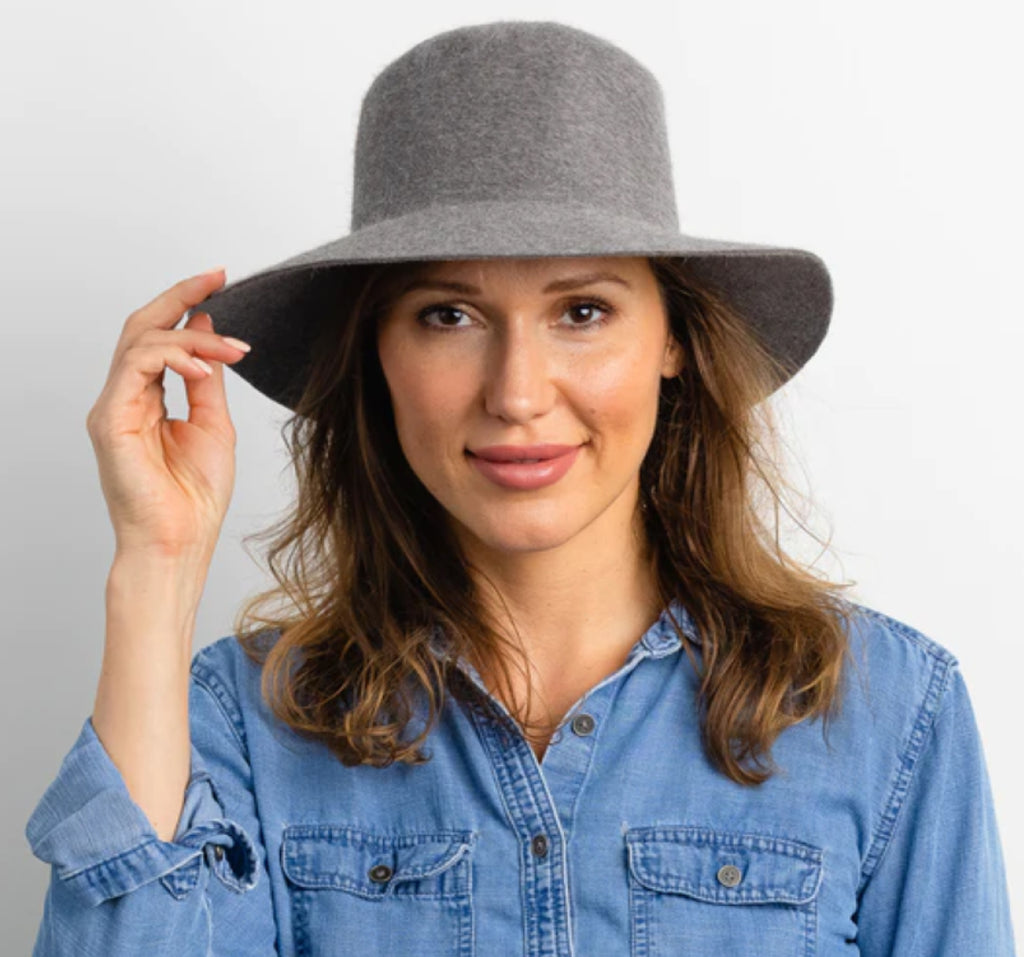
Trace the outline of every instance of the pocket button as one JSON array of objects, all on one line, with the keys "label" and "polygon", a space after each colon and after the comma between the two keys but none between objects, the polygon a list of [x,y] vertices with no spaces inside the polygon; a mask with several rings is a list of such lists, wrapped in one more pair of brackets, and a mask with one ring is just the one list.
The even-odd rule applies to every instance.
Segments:
[{"label": "pocket button", "polygon": [[725,864],[717,872],[717,880],[723,885],[727,887],[734,887],[740,883],[742,875],[738,867],[730,864]]},{"label": "pocket button", "polygon": [[368,875],[371,880],[377,883],[386,883],[392,876],[392,870],[388,865],[382,864],[378,864],[369,870]]}]

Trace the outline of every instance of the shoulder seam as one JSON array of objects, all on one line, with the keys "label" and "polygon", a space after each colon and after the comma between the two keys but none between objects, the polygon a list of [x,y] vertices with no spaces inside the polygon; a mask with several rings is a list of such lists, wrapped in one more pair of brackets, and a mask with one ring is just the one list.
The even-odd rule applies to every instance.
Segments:
[{"label": "shoulder seam", "polygon": [[954,667],[959,667],[959,662],[957,658],[951,651],[912,627],[873,608],[866,606],[852,603],[865,616],[871,618],[910,641],[936,659]]},{"label": "shoulder seam", "polygon": [[[888,847],[921,755],[928,741],[943,698],[951,682],[951,678],[958,667],[958,660],[950,653],[939,655],[926,642],[925,647],[932,652],[935,664],[922,704],[903,753],[886,804],[871,845],[863,863],[857,893],[858,898]],[[888,616],[880,615],[884,621],[889,622]]]},{"label": "shoulder seam", "polygon": [[[209,663],[207,652],[219,642],[215,642],[200,650],[194,658],[191,667],[191,674],[198,685],[208,692],[222,712],[244,753],[248,755],[248,745],[239,703],[226,684]],[[230,637],[221,640],[231,640]]]}]

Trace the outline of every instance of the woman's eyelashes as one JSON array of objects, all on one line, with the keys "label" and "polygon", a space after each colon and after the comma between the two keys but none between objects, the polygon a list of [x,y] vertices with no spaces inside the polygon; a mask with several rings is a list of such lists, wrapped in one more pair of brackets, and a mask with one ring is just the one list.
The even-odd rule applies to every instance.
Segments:
[{"label": "woman's eyelashes", "polygon": [[[601,300],[591,298],[572,301],[564,305],[560,318],[569,314],[585,321],[569,322],[569,327],[585,332],[601,327],[611,319],[614,311],[611,306]],[[449,303],[433,303],[419,310],[416,315],[417,321],[424,327],[438,331],[451,332],[469,328],[468,324],[453,325],[449,324],[438,324],[429,320],[431,316],[451,317],[456,316],[470,318],[466,312]]]}]

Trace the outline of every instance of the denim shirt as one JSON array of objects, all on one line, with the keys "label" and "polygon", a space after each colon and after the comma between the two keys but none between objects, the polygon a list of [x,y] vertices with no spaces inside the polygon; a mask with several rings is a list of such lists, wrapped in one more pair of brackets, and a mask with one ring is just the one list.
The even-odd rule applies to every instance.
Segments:
[{"label": "denim shirt", "polygon": [[[95,734],[90,717],[28,821],[26,835],[34,854],[52,868],[34,955],[308,957],[674,957],[682,954],[739,957],[1009,957],[1014,951],[1004,866],[983,752],[965,684],[953,654],[915,630],[866,607],[857,606],[850,639],[855,666],[846,670],[843,707],[825,741],[819,719],[785,729],[772,750],[780,771],[760,787],[741,786],[714,769],[701,750],[696,707],[697,675],[665,613],[636,642],[624,663],[576,701],[540,761],[522,736],[448,697],[439,724],[427,740],[427,764],[344,767],[323,745],[303,740],[272,716],[260,695],[260,672],[229,634],[194,655],[190,689],[191,775],[174,840],[160,840]],[[672,608],[699,657],[700,642],[684,609],[673,601]],[[478,673],[462,660],[458,666],[487,695]]]}]

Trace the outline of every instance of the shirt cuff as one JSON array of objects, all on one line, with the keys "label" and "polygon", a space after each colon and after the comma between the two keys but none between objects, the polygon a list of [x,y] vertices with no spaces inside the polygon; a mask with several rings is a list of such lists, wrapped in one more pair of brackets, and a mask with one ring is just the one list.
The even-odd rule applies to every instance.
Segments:
[{"label": "shirt cuff", "polygon": [[53,865],[55,874],[75,893],[94,906],[159,879],[171,896],[182,899],[199,884],[206,864],[229,889],[241,894],[256,885],[259,855],[251,838],[238,823],[226,819],[211,778],[194,743],[191,749],[191,773],[175,835],[171,841],[160,841],[146,813],[132,800],[121,774],[96,734],[90,716],[58,773],[30,817],[25,833],[35,857]]}]

